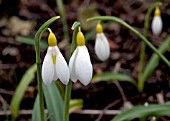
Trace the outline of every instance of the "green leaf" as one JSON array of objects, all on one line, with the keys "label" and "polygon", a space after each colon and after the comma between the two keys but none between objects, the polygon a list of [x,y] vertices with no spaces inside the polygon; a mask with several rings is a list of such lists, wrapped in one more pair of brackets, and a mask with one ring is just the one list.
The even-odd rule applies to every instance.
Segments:
[{"label": "green leaf", "polygon": [[113,118],[111,121],[119,121],[132,120],[132,119],[141,117],[146,116],[161,116],[170,114],[170,103],[167,103],[162,105],[158,104],[152,104],[148,106],[137,106],[130,109],[125,109],[127,110],[121,111],[123,112]]},{"label": "green leaf", "polygon": [[39,97],[38,93],[36,99],[36,101],[35,99],[33,110],[32,116],[32,120],[30,121],[40,121],[41,120],[40,111]]},{"label": "green leaf", "polygon": [[36,70],[37,70],[35,63],[34,65],[33,65],[26,71],[21,80],[12,98],[12,100],[10,106],[12,113],[13,118],[16,118],[18,116],[19,112],[19,108],[21,101],[28,86],[33,79],[34,79]]},{"label": "green leaf", "polygon": [[45,98],[46,106],[47,104],[48,113],[50,120],[51,121],[62,121],[63,119],[63,113],[64,103],[61,96],[59,91],[55,83],[56,82],[52,82],[50,86],[48,86],[48,87],[43,84],[43,90]]},{"label": "green leaf", "polygon": [[114,80],[121,81],[126,81],[131,83],[135,85],[136,86],[137,85],[135,80],[129,76],[125,74],[118,73],[108,72],[103,72],[105,73],[97,74],[95,75],[92,80],[92,83],[96,83],[102,81],[116,81]]},{"label": "green leaf", "polygon": [[[154,53],[148,63],[145,69],[144,68],[144,72],[143,75],[142,80],[145,82],[148,78],[153,72],[155,68],[156,68],[159,63],[160,57],[156,54]],[[161,45],[159,48],[159,52],[163,54],[168,50],[170,43],[170,37],[169,35]]]},{"label": "green leaf", "polygon": [[[51,121],[62,121],[63,119],[63,112],[64,104],[62,98],[58,89],[55,83],[56,82],[52,82],[50,86],[48,86],[48,87],[43,84],[42,87],[43,85],[43,90],[45,98],[45,101],[47,106],[48,112],[48,116],[47,116],[50,120]],[[40,121],[41,118],[40,113],[39,95],[37,95],[36,102],[35,100],[34,105],[32,117],[32,121]]]},{"label": "green leaf", "polygon": [[70,102],[70,106],[69,111],[70,113],[76,110],[81,110],[83,106],[83,100],[81,99],[72,99]]},{"label": "green leaf", "polygon": [[[35,39],[30,37],[18,36],[16,36],[16,40],[22,43],[30,45],[35,45]],[[48,45],[43,39],[41,42],[40,40],[40,48],[45,49],[47,49]]]}]

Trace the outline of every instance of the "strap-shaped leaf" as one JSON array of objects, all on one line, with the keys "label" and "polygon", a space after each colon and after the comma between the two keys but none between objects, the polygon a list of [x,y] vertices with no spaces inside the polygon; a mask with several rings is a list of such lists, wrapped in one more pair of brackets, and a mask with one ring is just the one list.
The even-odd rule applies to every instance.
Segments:
[{"label": "strap-shaped leaf", "polygon": [[[58,88],[54,82],[53,81],[49,87],[48,85],[48,87],[43,84],[43,90],[45,98],[46,105],[47,107],[48,113],[47,117],[51,120],[49,121],[62,121],[63,119],[63,112],[64,104],[62,98],[58,89]],[[35,100],[33,111],[32,117],[32,121],[40,121],[40,112],[39,97],[37,94],[36,102]]]},{"label": "strap-shaped leaf", "polygon": [[114,117],[111,121],[123,121],[132,120],[132,119],[141,117],[146,116],[161,116],[170,114],[170,103],[167,103],[162,105],[158,104],[152,104],[148,106],[137,106],[130,109],[125,109],[127,110],[122,111],[122,113]]},{"label": "strap-shaped leaf", "polygon": [[118,73],[108,72],[103,72],[105,73],[97,74],[95,75],[92,80],[92,83],[96,83],[102,81],[116,81],[114,80],[121,81],[126,81],[131,83],[135,85],[136,87],[136,81],[132,78],[129,76],[125,74]]},{"label": "strap-shaped leaf", "polygon": [[12,113],[13,118],[16,118],[18,116],[19,112],[19,107],[22,99],[28,86],[32,80],[35,76],[35,73],[37,69],[35,64],[29,68],[25,73],[22,78],[18,86],[19,87],[17,87],[12,99],[10,106]]},{"label": "strap-shaped leaf", "polygon": [[45,98],[45,100],[47,107],[48,111],[48,115],[50,119],[50,121],[62,121],[63,119],[63,113],[64,103],[61,96],[59,91],[55,83],[53,81],[50,86],[46,87],[48,86],[43,85],[43,90]]},{"label": "strap-shaped leaf", "polygon": [[81,110],[83,106],[83,100],[81,99],[72,99],[70,102],[69,113],[70,111],[70,113],[76,110]]},{"label": "strap-shaped leaf", "polygon": [[[16,40],[22,43],[30,45],[35,45],[35,41],[34,38],[30,37],[20,36],[16,36]],[[40,41],[40,48],[47,49],[48,45],[45,41],[41,40],[43,41]]]},{"label": "strap-shaped leaf", "polygon": [[[142,80],[145,82],[152,73],[159,63],[160,59],[160,57],[156,54],[154,53],[148,63],[145,69],[144,70],[143,77],[142,75]],[[165,40],[160,46],[159,48],[159,52],[163,54],[167,51],[170,45],[170,36],[168,36]]]},{"label": "strap-shaped leaf", "polygon": [[36,101],[35,99],[33,110],[32,116],[32,120],[30,121],[40,121],[41,120],[40,111],[39,97],[38,93],[36,99]]}]

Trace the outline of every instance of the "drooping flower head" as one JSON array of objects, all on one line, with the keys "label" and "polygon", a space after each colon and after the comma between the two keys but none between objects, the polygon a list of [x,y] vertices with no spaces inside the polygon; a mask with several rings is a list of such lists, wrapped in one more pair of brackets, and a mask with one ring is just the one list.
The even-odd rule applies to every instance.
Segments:
[{"label": "drooping flower head", "polygon": [[151,28],[154,35],[159,35],[161,33],[163,25],[161,17],[161,13],[159,8],[157,6],[154,13],[154,16],[152,22]]},{"label": "drooping flower head", "polygon": [[71,80],[74,82],[77,82],[78,79],[82,84],[86,86],[87,85],[89,84],[92,78],[93,71],[91,62],[90,58],[89,53],[85,45],[85,39],[83,34],[80,29],[79,27],[79,31],[77,35],[77,47],[73,53],[70,59],[69,66]]},{"label": "drooping flower head", "polygon": [[58,47],[57,46],[57,40],[55,36],[51,30],[51,29],[48,28],[49,32],[48,41],[49,46],[42,65],[42,79],[45,85],[47,85],[47,86],[51,84],[52,80],[55,80],[60,79],[60,80],[63,84],[67,84],[69,80],[70,76],[69,70],[66,62]]},{"label": "drooping flower head", "polygon": [[96,27],[97,35],[96,34],[95,48],[95,52],[98,58],[102,61],[104,61],[108,59],[110,55],[110,47],[107,39],[104,33],[103,34],[103,29],[101,24],[100,23],[99,21]]}]

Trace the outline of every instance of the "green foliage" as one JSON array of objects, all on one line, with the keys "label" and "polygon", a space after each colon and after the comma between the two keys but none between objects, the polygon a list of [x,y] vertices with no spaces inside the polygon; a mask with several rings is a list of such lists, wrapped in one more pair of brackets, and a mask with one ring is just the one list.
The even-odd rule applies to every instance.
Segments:
[{"label": "green foliage", "polygon": [[41,120],[40,111],[40,107],[39,98],[39,94],[37,94],[36,101],[35,99],[33,110],[32,117],[32,121],[40,121]]},{"label": "green foliage", "polygon": [[19,112],[19,107],[25,92],[28,86],[33,79],[34,79],[36,70],[37,70],[35,63],[34,65],[29,68],[25,73],[22,78],[17,88],[16,89],[16,90],[12,98],[12,100],[10,106],[12,113],[13,118],[16,118],[18,116]]},{"label": "green foliage", "polygon": [[[144,83],[153,72],[154,70],[157,66],[159,64],[160,58],[157,54],[153,54],[151,58],[147,64],[146,68],[145,69],[142,77],[143,83]],[[170,37],[169,35],[161,45],[159,48],[160,53],[164,54],[168,49],[170,44]]]},{"label": "green foliage", "polygon": [[[16,36],[16,40],[22,43],[30,45],[35,45],[35,41],[34,38],[22,36]],[[48,46],[47,41],[46,43],[43,39],[41,42],[40,40],[40,48],[45,49],[47,49]]]},{"label": "green foliage", "polygon": [[[56,82],[52,82],[50,86],[48,87],[44,85],[43,86],[43,90],[45,98],[45,101],[47,105],[48,112],[48,116],[47,116],[50,120],[51,121],[63,121],[63,115],[64,103],[62,99],[61,95],[55,83]],[[33,111],[32,117],[32,121],[40,121],[40,112],[39,114],[40,110],[39,97],[37,94],[36,102],[35,100]],[[75,110],[80,110],[83,106],[83,100],[81,99],[75,99],[70,101],[70,112],[74,111]]]},{"label": "green foliage", "polygon": [[102,81],[116,81],[114,80],[121,81],[126,81],[131,83],[135,85],[136,87],[136,81],[132,78],[129,76],[125,74],[118,73],[108,72],[103,72],[105,73],[97,74],[95,75],[92,80],[92,83],[96,83]]},{"label": "green foliage", "polygon": [[[41,86],[43,86],[43,90],[45,98],[45,101],[47,106],[48,112],[48,116],[46,117],[49,117],[50,121],[62,121],[63,119],[63,107],[64,107],[62,98],[56,85],[53,81],[49,87],[48,87],[44,85]],[[40,109],[39,96],[38,94],[35,102],[34,105],[33,113],[34,112],[32,115],[32,121],[40,121],[41,117],[40,113]]]},{"label": "green foliage", "polygon": [[45,98],[46,106],[47,104],[48,113],[50,120],[51,121],[62,121],[63,119],[63,112],[64,104],[62,98],[58,89],[55,83],[53,81],[50,86],[46,87],[48,86],[43,85],[43,90]]},{"label": "green foliage", "polygon": [[83,106],[83,100],[81,99],[73,99],[70,101],[70,105],[69,112],[73,112],[75,110],[81,110]]},{"label": "green foliage", "polygon": [[[145,60],[145,56],[146,42],[145,44],[142,40],[140,51],[140,56],[139,65],[138,80],[138,89],[140,92],[143,91],[144,84],[145,80],[141,79],[143,78],[143,72],[145,72],[144,69]],[[156,7],[159,5],[161,5],[161,2],[154,2],[149,8],[147,11],[146,15],[145,15],[144,30],[144,35],[147,39],[148,36],[149,28],[150,25],[149,22],[151,14],[155,8]]]},{"label": "green foliage", "polygon": [[56,16],[52,18],[47,21],[40,27],[35,36],[35,44],[36,56],[37,72],[38,87],[39,91],[40,110],[41,121],[42,121],[46,120],[44,118],[44,105],[43,94],[42,83],[41,70],[41,66],[40,51],[40,42],[42,34],[47,30],[48,26],[56,20],[60,18],[59,16]]},{"label": "green foliage", "polygon": [[122,113],[114,117],[111,121],[126,121],[130,120],[129,121],[135,118],[138,118],[146,116],[161,116],[170,114],[170,109],[169,111],[170,105],[170,103],[166,103],[166,104],[159,105],[157,104],[153,104],[146,106],[136,106],[130,109],[125,109],[127,110],[122,111]]}]

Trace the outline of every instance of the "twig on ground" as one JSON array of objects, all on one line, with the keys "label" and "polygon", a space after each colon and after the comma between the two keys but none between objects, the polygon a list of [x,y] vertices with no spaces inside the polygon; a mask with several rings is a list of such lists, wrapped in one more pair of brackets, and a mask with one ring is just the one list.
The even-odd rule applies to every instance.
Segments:
[{"label": "twig on ground", "polygon": [[102,113],[101,113],[95,121],[100,121],[104,114],[105,114],[105,110],[106,112],[107,110],[115,105],[121,101],[121,99],[117,100],[115,102],[111,103],[105,107],[102,111],[104,112]]},{"label": "twig on ground", "polygon": [[9,105],[4,98],[0,95],[0,103],[1,101],[3,105],[6,105],[9,110],[10,106]]},{"label": "twig on ground", "polygon": [[5,89],[0,88],[0,93],[2,94],[13,95],[14,93],[14,91],[10,91]]},{"label": "twig on ground", "polygon": [[[117,105],[118,102],[117,101],[121,101],[119,100],[115,101],[115,102],[109,104],[110,105],[108,105],[103,109],[103,113],[100,114],[96,120],[96,121],[100,121],[102,117],[105,113],[106,110],[107,112],[107,110],[115,105],[116,102]],[[127,99],[125,95],[123,90],[118,81],[114,81],[114,83],[117,87],[120,92],[121,95],[124,103],[125,101],[126,103]],[[115,73],[117,73],[120,69],[121,63],[117,62],[115,65],[115,67],[113,71]]]},{"label": "twig on ground", "polygon": [[[123,90],[118,81],[114,81],[114,82],[121,94],[123,101],[126,102],[127,100],[126,96],[125,95]],[[113,71],[115,73],[117,73],[120,69],[121,63],[117,62],[115,65],[115,67]]]},{"label": "twig on ground", "polygon": [[[77,111],[73,111],[72,113],[81,114],[98,115],[103,114],[103,111],[104,110],[95,110],[85,109],[87,110],[82,110],[78,111],[77,109]],[[121,113],[121,110],[106,110],[104,113],[106,115],[116,115]],[[20,110],[19,113],[21,115],[31,115],[33,112],[33,110]],[[7,112],[1,111],[0,112],[0,116],[7,115],[11,115],[11,111],[9,110],[5,111]],[[45,109],[45,113],[47,114],[48,113],[47,109]]]}]

